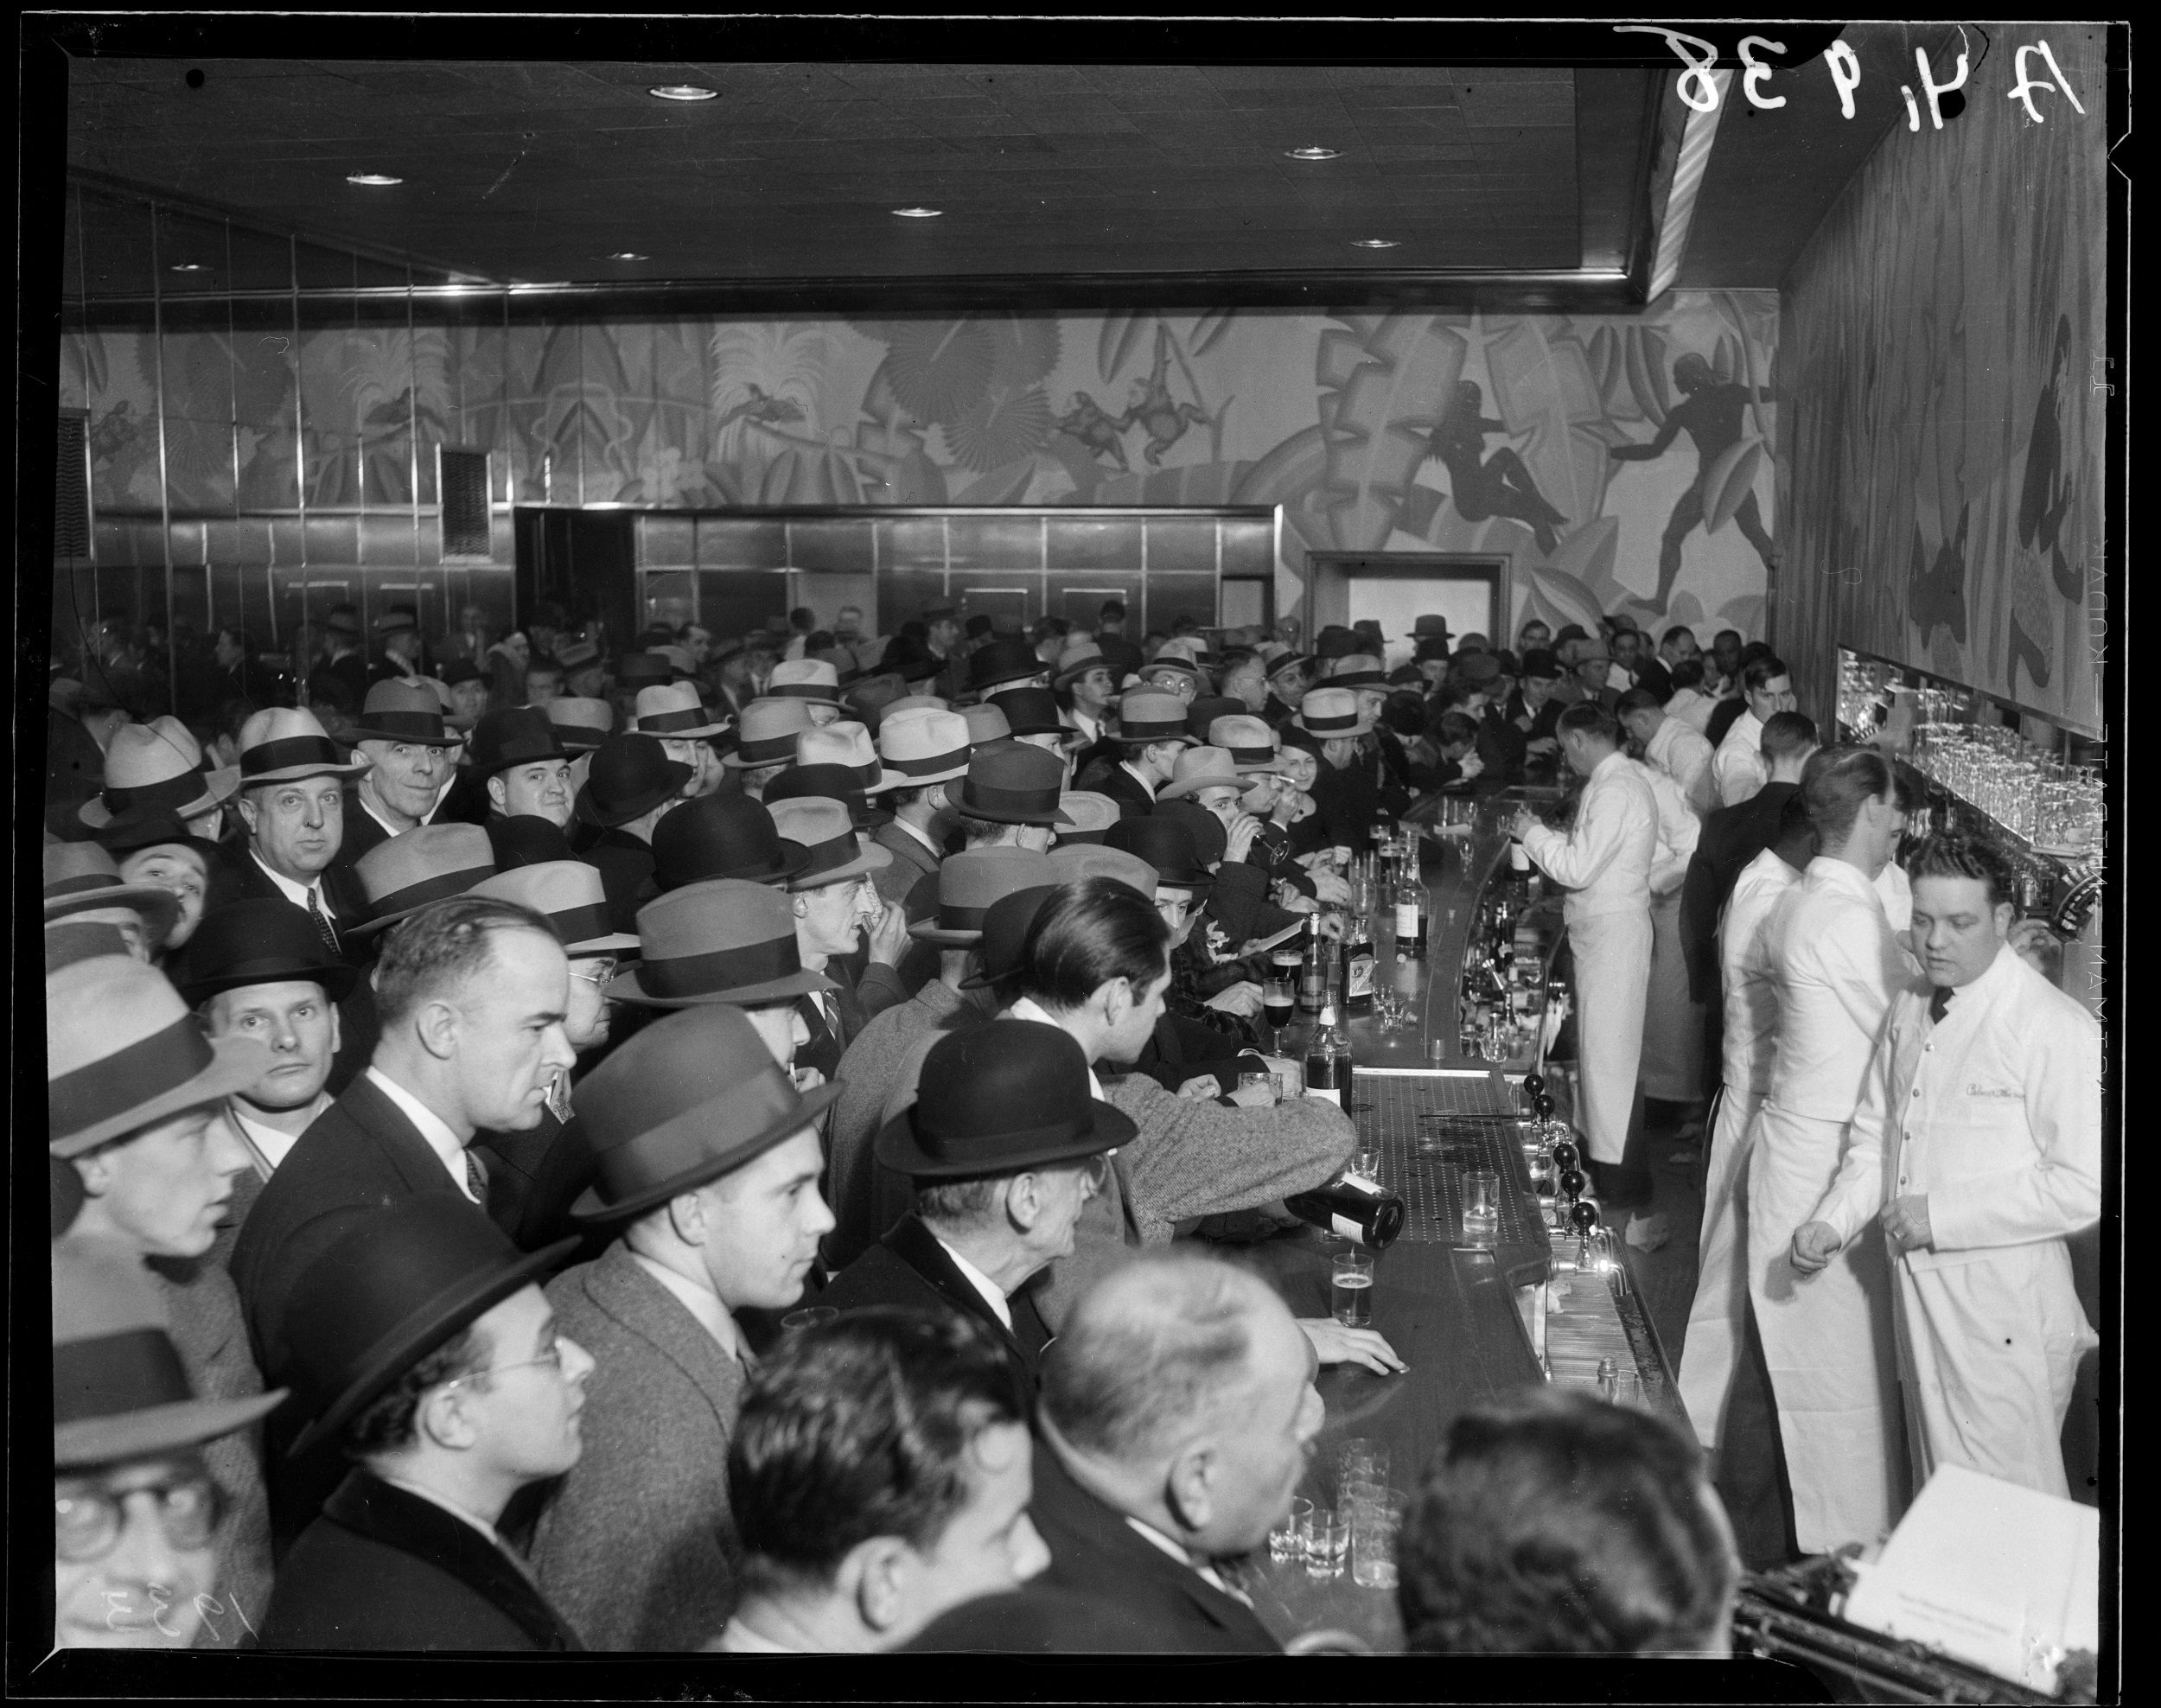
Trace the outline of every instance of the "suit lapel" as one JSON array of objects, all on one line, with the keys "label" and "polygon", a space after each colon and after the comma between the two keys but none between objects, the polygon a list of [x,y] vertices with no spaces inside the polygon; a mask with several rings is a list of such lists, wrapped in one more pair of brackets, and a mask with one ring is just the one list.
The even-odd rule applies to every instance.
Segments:
[{"label": "suit lapel", "polygon": [[[938,1240],[911,1211],[889,1230],[881,1242],[955,1310],[973,1317],[998,1335],[1014,1356],[1033,1373],[1040,1344],[1033,1348],[1023,1346],[1014,1330],[1007,1328],[981,1294],[956,1265]],[[1016,1299],[1008,1301],[1008,1310],[1016,1310],[1016,1328],[1020,1322]]]},{"label": "suit lapel", "polygon": [[730,1430],[740,1397],[741,1368],[679,1301],[647,1274],[621,1244],[612,1245],[596,1264],[585,1284],[595,1303],[676,1365],[711,1402],[726,1432]]},{"label": "suit lapel", "polygon": [[337,1105],[372,1139],[410,1191],[456,1189],[442,1162],[409,1118],[363,1072],[349,1086]]},{"label": "suit lapel", "polygon": [[387,1483],[364,1470],[354,1470],[325,1505],[324,1516],[357,1534],[420,1559],[452,1576],[519,1625],[544,1650],[583,1650],[583,1643],[544,1598],[538,1588],[501,1547],[492,1544],[476,1529],[432,1502]]}]

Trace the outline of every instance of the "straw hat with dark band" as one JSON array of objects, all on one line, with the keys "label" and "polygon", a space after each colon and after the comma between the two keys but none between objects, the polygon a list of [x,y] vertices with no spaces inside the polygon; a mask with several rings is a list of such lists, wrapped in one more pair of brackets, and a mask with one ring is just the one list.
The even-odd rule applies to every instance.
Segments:
[{"label": "straw hat with dark band", "polygon": [[424,825],[380,843],[363,855],[354,869],[368,900],[371,914],[367,921],[345,927],[347,937],[362,937],[381,931],[433,902],[465,893],[497,872],[491,843],[482,827],[463,824]]},{"label": "straw hat with dark band", "polygon": [[796,737],[813,726],[806,702],[800,699],[760,698],[745,707],[736,727],[738,743],[736,750],[725,755],[724,763],[736,770],[794,762]]},{"label": "straw hat with dark band", "polygon": [[1361,711],[1355,691],[1333,685],[1312,690],[1304,697],[1293,720],[1298,728],[1315,736],[1324,738],[1362,736],[1373,728],[1371,717]]},{"label": "straw hat with dark band", "polygon": [[881,723],[877,743],[885,778],[879,788],[921,788],[966,775],[972,748],[966,717],[935,707],[916,716],[895,718],[889,714]]},{"label": "straw hat with dark band", "polygon": [[469,894],[518,903],[545,916],[566,950],[572,956],[614,954],[638,951],[641,943],[637,936],[612,930],[603,883],[598,870],[582,861],[569,859],[522,866],[487,878],[474,885]]},{"label": "straw hat with dark band", "polygon": [[375,740],[438,747],[451,747],[459,744],[462,736],[445,729],[442,705],[433,689],[418,681],[386,680],[376,683],[368,691],[359,723],[347,729],[346,739],[350,742]]},{"label": "straw hat with dark band", "polygon": [[705,709],[694,685],[685,684],[643,687],[635,694],[633,731],[667,739],[699,739],[724,732],[729,721]]},{"label": "straw hat with dark band", "polygon": [[101,828],[117,817],[168,812],[184,819],[205,814],[235,794],[240,782],[237,766],[206,774],[200,745],[178,719],[166,715],[148,724],[127,724],[117,730],[105,758],[103,792],[78,810],[82,823]]},{"label": "straw hat with dark band", "polygon": [[947,857],[937,874],[938,912],[934,917],[909,925],[911,937],[946,947],[966,947],[981,939],[984,918],[989,908],[1004,896],[1027,889],[1055,884],[1063,880],[1049,855],[1011,846],[994,846],[960,852]]},{"label": "straw hat with dark band", "polygon": [[258,712],[245,721],[239,735],[240,788],[322,776],[355,776],[369,768],[371,762],[364,757],[347,762],[311,711],[272,707]]}]

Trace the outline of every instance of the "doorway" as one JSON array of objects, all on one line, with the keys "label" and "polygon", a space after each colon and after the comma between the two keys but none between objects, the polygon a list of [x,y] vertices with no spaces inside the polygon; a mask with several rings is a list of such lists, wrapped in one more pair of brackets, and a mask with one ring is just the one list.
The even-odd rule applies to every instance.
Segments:
[{"label": "doorway", "polygon": [[1502,554],[1379,553],[1311,553],[1309,558],[1309,604],[1315,632],[1329,624],[1348,626],[1367,619],[1378,622],[1392,647],[1406,653],[1417,616],[1436,613],[1446,618],[1452,638],[1479,632],[1497,646],[1505,644],[1506,613],[1510,609],[1509,558]]}]

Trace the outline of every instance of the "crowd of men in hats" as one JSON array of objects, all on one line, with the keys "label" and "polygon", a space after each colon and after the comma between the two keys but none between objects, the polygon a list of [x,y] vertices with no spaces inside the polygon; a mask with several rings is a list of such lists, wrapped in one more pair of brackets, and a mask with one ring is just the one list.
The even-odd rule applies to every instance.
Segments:
[{"label": "crowd of men in hats", "polygon": [[[1566,888],[1583,993],[1585,1118],[1597,1162],[1620,1169],[1638,1056],[1673,1055],[1664,1096],[1704,1101],[1699,880],[1725,889],[1755,851],[1719,819],[1793,779],[1799,724],[1783,666],[1728,631],[1699,655],[1693,635],[1525,625],[1511,650],[1421,616],[1413,633],[1177,630],[1131,641],[1115,602],[1093,631],[1005,623],[934,602],[883,640],[801,612],[743,638],[662,628],[622,653],[556,619],[498,639],[474,613],[429,647],[407,613],[327,624],[331,643],[290,698],[206,725],[56,687],[44,865],[56,1397],[56,1642],[333,1650],[1277,1649],[1220,1565],[1256,1546],[1284,1508],[1320,1424],[1317,1364],[1403,1367],[1381,1335],[1291,1316],[1269,1289],[1185,1237],[1256,1238],[1291,1225],[1283,1199],[1329,1181],[1354,1148],[1352,1122],[1259,1046],[1263,941],[1347,897],[1342,860],[1435,789],[1579,777],[1572,825],[1519,825],[1530,854]],[[1477,1491],[1588,1442],[1673,1510],[1668,1558],[1607,1587],[1617,1646],[1715,1644],[1732,1590],[1731,1551],[1692,1446],[1653,1425],[1542,1400],[1459,1424],[1419,1509],[1498,1527],[1532,1521]],[[1542,1646],[1484,1596],[1462,1542],[1428,1534],[1404,1593],[1414,1641]],[[1584,1557],[1627,1550],[1584,1520]]]}]

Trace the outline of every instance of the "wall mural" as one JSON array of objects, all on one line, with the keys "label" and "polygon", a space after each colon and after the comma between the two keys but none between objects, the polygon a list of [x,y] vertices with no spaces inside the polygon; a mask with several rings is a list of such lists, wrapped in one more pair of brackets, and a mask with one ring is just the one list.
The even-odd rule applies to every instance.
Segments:
[{"label": "wall mural", "polygon": [[1810,664],[1826,684],[1840,640],[2096,730],[2100,726],[2102,470],[2109,365],[2104,320],[2105,92],[2101,30],[2052,28],[2046,35],[2062,82],[2050,82],[2032,29],[1997,30],[1968,86],[1991,89],[2028,70],[2044,85],[2029,101],[1975,97],[1942,131],[1893,129],[1818,229],[1789,277],[1781,369],[1796,402],[1788,437],[1790,536],[1782,620],[1809,636]]},{"label": "wall mural", "polygon": [[[1771,291],[1685,291],[1638,317],[1233,312],[794,322],[659,321],[579,326],[317,331],[301,336],[186,333],[164,340],[165,454],[175,513],[210,513],[311,505],[432,503],[435,440],[493,448],[499,486],[520,499],[673,507],[890,504],[1282,505],[1286,523],[1278,609],[1295,609],[1306,551],[1512,553],[1520,620],[1592,624],[1600,612],[1627,609],[1645,623],[1763,632],[1778,410],[1770,398],[1779,303]],[[92,333],[67,342],[62,389],[92,416],[94,497],[102,510],[158,508],[157,354],[148,335]]]}]

